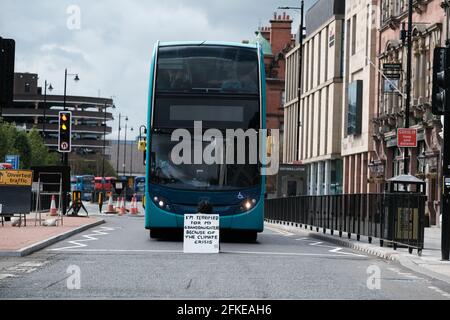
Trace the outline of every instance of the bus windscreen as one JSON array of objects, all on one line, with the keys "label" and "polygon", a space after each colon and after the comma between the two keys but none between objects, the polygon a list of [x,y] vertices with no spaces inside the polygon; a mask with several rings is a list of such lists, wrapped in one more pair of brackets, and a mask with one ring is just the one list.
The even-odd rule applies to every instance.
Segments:
[{"label": "bus windscreen", "polygon": [[257,51],[249,48],[224,46],[198,46],[177,46],[163,47],[159,48],[156,91],[158,93],[228,93],[254,95],[259,94],[259,83],[258,60]]}]

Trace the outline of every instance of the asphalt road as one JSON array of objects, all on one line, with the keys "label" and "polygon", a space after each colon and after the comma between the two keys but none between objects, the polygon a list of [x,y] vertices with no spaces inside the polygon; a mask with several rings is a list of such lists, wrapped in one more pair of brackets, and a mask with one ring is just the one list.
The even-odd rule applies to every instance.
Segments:
[{"label": "asphalt road", "polygon": [[[212,255],[182,254],[183,245],[181,241],[162,241],[149,239],[149,233],[143,227],[143,218],[126,216],[120,217],[105,217],[107,223],[63,241],[27,257],[19,258],[0,258],[0,299],[11,298],[33,298],[40,299],[55,298],[95,299],[99,298],[140,299],[283,299],[450,299],[450,285],[412,272],[395,263],[306,237],[300,233],[294,234],[275,229],[267,229],[259,237],[257,243],[221,243],[221,254]],[[369,276],[376,276],[379,270],[379,281],[370,281]],[[74,278],[73,271],[80,277]]]}]

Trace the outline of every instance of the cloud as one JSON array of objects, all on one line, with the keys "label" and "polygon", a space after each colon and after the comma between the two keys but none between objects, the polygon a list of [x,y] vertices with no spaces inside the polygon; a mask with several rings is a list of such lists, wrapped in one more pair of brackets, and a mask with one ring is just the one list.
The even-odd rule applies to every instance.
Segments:
[{"label": "cloud", "polygon": [[[16,39],[16,71],[38,73],[41,81],[48,79],[55,88],[55,95],[63,92],[64,69],[68,67],[69,73],[79,73],[81,82],[68,82],[68,95],[98,96],[99,92],[105,97],[115,96],[116,112],[128,115],[130,119],[130,125],[136,129],[145,122],[147,110],[147,102],[150,59],[154,43],[158,40],[168,41],[181,40],[211,40],[240,41],[254,37],[254,32],[260,24],[267,25],[278,5],[298,6],[298,1],[290,0],[286,1],[198,0],[150,0],[99,0],[95,1],[81,0],[42,0],[38,1],[18,0],[2,0],[2,9],[0,13],[0,36]],[[72,5],[79,6],[81,15],[81,30],[71,30],[67,28],[67,20],[70,16],[67,12],[67,8]],[[298,16],[295,11],[291,15]]]}]

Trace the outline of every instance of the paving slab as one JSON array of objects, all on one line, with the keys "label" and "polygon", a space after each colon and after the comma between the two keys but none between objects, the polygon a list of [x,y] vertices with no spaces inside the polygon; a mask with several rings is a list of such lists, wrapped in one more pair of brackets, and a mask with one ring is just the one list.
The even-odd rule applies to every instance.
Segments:
[{"label": "paving slab", "polygon": [[68,216],[63,218],[63,225],[53,226],[35,226],[35,219],[27,219],[26,226],[22,223],[22,227],[13,227],[11,222],[5,222],[3,228],[0,224],[0,256],[23,256],[28,255],[36,251],[81,232],[104,223],[104,219],[97,217],[72,217]]}]

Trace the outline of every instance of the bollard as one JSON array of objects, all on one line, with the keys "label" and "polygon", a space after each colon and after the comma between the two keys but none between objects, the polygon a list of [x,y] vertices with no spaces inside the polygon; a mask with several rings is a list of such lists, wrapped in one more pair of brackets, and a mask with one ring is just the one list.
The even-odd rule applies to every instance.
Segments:
[{"label": "bollard", "polygon": [[98,201],[99,209],[99,213],[102,213],[103,199],[103,194],[101,191],[98,195]]}]

